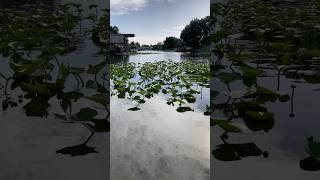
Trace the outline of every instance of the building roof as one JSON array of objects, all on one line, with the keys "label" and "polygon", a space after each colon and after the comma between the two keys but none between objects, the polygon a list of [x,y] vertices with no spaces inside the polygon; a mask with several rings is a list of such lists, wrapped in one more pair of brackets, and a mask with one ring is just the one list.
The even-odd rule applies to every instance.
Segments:
[{"label": "building roof", "polygon": [[117,36],[130,37],[135,37],[135,34],[110,34],[113,36]]}]

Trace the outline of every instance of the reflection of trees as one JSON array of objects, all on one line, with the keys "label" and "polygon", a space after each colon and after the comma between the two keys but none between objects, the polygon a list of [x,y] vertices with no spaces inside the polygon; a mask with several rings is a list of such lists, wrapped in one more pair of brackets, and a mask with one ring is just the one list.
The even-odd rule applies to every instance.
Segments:
[{"label": "reflection of trees", "polygon": [[307,149],[309,155],[310,156],[300,161],[300,168],[307,171],[319,171],[320,169],[320,144],[319,142],[315,142],[313,137],[310,137],[306,139],[308,140]]},{"label": "reflection of trees", "polygon": [[16,8],[23,7],[23,5],[30,5],[30,2],[33,5],[41,3],[41,4],[45,4],[49,9],[53,9],[54,6],[56,2],[58,2],[61,0],[1,0],[0,3],[0,8]]},{"label": "reflection of trees", "polygon": [[[109,100],[106,79],[106,70],[107,60],[102,60],[100,64],[90,65],[87,67],[76,67],[65,64],[58,59],[59,55],[67,55],[77,50],[77,45],[82,37],[81,32],[76,30],[83,17],[78,13],[82,11],[81,5],[72,3],[60,5],[55,11],[47,11],[47,7],[40,6],[27,12],[22,12],[14,8],[0,10],[0,23],[6,26],[0,26],[0,51],[1,55],[7,58],[9,66],[14,74],[7,74],[0,72],[0,86],[3,93],[2,110],[6,111],[10,108],[22,107],[25,111],[26,116],[45,118],[54,114],[57,119],[63,119],[64,122],[80,124],[91,133],[87,140],[80,145],[61,149],[57,153],[69,154],[73,156],[95,152],[93,148],[86,145],[95,133],[108,132],[110,127],[109,120]],[[61,108],[65,114],[60,114],[51,112],[56,110],[50,109],[53,100],[59,101]],[[74,113],[74,104],[80,105],[89,101],[95,104],[93,107],[84,107]],[[97,30],[97,22],[93,18],[94,25],[93,29]],[[66,91],[66,87],[76,89],[72,91]],[[103,35],[98,31],[98,36]],[[75,81],[69,81],[73,77]],[[99,116],[106,116],[104,119]],[[93,33],[97,31],[88,31]],[[33,27],[37,24],[37,28]]]},{"label": "reflection of trees", "polygon": [[125,56],[121,55],[122,56],[111,56],[111,64],[115,64],[120,63],[118,64],[127,63],[129,62],[129,56]]}]

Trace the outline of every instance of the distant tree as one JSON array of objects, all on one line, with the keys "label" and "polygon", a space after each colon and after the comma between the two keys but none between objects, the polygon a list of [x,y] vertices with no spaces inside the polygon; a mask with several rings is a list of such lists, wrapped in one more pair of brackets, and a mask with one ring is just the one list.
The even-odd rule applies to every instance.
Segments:
[{"label": "distant tree", "polygon": [[162,42],[158,42],[158,43],[152,46],[152,50],[162,50],[163,48],[163,43]]},{"label": "distant tree", "polygon": [[165,41],[163,43],[163,49],[172,49],[177,48],[179,44],[181,41],[181,40],[175,37],[166,37]]},{"label": "distant tree", "polygon": [[141,47],[139,42],[137,42],[135,43],[136,47],[140,48]]},{"label": "distant tree", "polygon": [[181,33],[180,37],[184,42],[186,45],[187,46],[192,48],[192,50],[196,50],[200,48],[204,45],[210,44],[209,43],[209,39],[210,25],[209,27],[210,18],[208,17],[201,19],[193,19],[190,23],[190,24],[185,27]]},{"label": "distant tree", "polygon": [[116,26],[110,26],[110,32],[114,34],[118,34],[119,32],[119,28]]}]

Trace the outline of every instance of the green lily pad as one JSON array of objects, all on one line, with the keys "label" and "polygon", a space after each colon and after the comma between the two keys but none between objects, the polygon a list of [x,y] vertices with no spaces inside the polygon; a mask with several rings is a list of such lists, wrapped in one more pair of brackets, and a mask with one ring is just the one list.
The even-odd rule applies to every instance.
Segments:
[{"label": "green lily pad", "polygon": [[95,149],[95,147],[91,147],[86,145],[87,144],[81,144],[79,145],[67,147],[61,149],[56,151],[57,154],[67,154],[73,156],[80,156],[85,155],[91,153],[98,153]]},{"label": "green lily pad", "polygon": [[240,79],[240,78],[237,74],[233,73],[229,73],[224,72],[220,73],[217,75],[215,76],[223,82],[227,84]]},{"label": "green lily pad", "polygon": [[319,160],[320,160],[320,143],[318,142],[309,142],[308,145],[309,154],[313,157]]},{"label": "green lily pad", "polygon": [[22,90],[27,91],[31,91],[41,95],[50,95],[51,93],[51,92],[50,88],[48,84],[35,84],[23,83],[21,86]]},{"label": "green lily pad", "polygon": [[75,116],[76,120],[83,121],[89,121],[93,119],[94,117],[98,115],[98,112],[96,110],[89,108],[82,108]]},{"label": "green lily pad", "polygon": [[216,125],[223,129],[223,130],[227,132],[238,133],[242,132],[242,130],[234,124],[232,122],[224,120],[215,120],[214,118],[213,123],[214,127]]},{"label": "green lily pad", "polygon": [[96,74],[100,72],[104,67],[105,69],[106,64],[107,66],[107,61],[105,61],[101,62],[101,63],[94,66],[89,66],[89,69],[87,71],[88,74]]},{"label": "green lily pad", "polygon": [[137,107],[132,107],[134,108],[130,108],[127,110],[133,111],[137,111],[141,109]]},{"label": "green lily pad", "polygon": [[180,107],[176,109],[176,111],[182,113],[182,112],[193,111],[193,109],[189,107]]},{"label": "green lily pad", "polygon": [[100,104],[105,107],[109,104],[109,97],[108,97],[104,94],[97,94],[89,97],[85,97],[88,99],[95,102]]}]

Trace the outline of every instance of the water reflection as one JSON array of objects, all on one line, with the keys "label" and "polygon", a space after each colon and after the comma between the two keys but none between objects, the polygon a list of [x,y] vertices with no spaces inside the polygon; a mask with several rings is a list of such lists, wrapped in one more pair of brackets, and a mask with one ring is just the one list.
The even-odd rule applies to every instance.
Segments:
[{"label": "water reflection", "polygon": [[[212,15],[218,17],[217,21],[222,25],[225,19],[227,23],[238,22],[235,27],[225,25],[234,32],[229,32],[222,28],[216,30],[229,35],[218,38],[226,39],[226,44],[215,41],[216,52],[222,52],[225,56],[219,56],[219,53],[215,53],[212,66],[214,78],[212,80],[212,104],[214,109],[212,134],[212,164],[214,164],[212,171],[214,179],[232,179],[236,178],[255,179],[315,179],[319,178],[319,172],[311,173],[305,171],[317,171],[319,166],[318,151],[314,149],[319,145],[316,137],[320,136],[318,129],[319,123],[315,118],[320,116],[318,109],[320,97],[316,92],[318,81],[317,74],[318,70],[317,55],[309,49],[319,49],[315,42],[309,38],[306,32],[302,33],[299,41],[291,41],[286,31],[292,26],[292,19],[299,17],[291,16],[287,24],[282,21],[285,13],[290,13],[290,8],[305,9],[304,23],[301,27],[317,24],[317,15],[311,13],[311,7],[313,2],[305,3],[301,1],[293,3],[279,1],[276,6],[271,2],[263,2],[257,7],[254,1],[238,1],[227,3],[227,6],[217,5]],[[272,23],[264,23],[265,13],[259,15],[260,10],[255,9],[264,7],[266,11],[270,10]],[[227,11],[220,11],[226,18],[216,14],[219,8],[227,7]],[[259,28],[256,28],[256,21],[260,21]],[[283,28],[276,27],[278,22]],[[238,11],[232,11],[233,7]],[[253,13],[251,17],[248,13]],[[223,94],[218,92],[227,92]]]},{"label": "water reflection", "polygon": [[111,58],[111,62],[114,63],[127,63],[129,62],[140,63],[142,64],[148,62],[152,62],[166,60],[171,60],[176,62],[188,60],[203,61],[207,61],[207,58],[196,57],[192,57],[190,54],[178,52],[174,52],[156,51],[140,51],[136,54],[135,54],[128,56],[116,56]]},{"label": "water reflection", "polygon": [[[57,1],[53,0],[34,0],[34,2],[32,3],[31,4],[29,0],[1,0],[0,3],[0,8],[18,8],[28,8],[26,7],[34,5],[33,3],[35,3],[39,4],[39,3],[43,5],[47,5],[49,9],[52,9]],[[61,0],[57,0],[59,1]]]},{"label": "water reflection", "polygon": [[[140,111],[128,111],[128,109],[134,107],[136,103],[126,99],[120,99],[111,95],[111,127],[112,131],[111,136],[111,179],[126,179],[130,180],[141,179],[156,179],[161,180],[166,179],[171,180],[190,179],[209,180],[210,155],[209,149],[210,145],[210,136],[209,119],[203,114],[205,107],[209,102],[209,88],[203,88],[201,93],[196,95],[197,102],[190,107],[196,111],[192,112],[177,113],[176,107],[170,106],[166,103],[168,97],[161,94],[156,94],[150,99],[146,99],[146,103],[139,105]],[[176,62],[187,60],[189,58],[183,54],[174,52],[148,51],[144,51],[140,54],[132,55],[126,58],[114,59],[114,63],[130,63],[128,62],[139,63],[152,62],[166,60],[170,59]]]},{"label": "water reflection", "polygon": [[[104,59],[102,55],[97,54],[101,48],[93,43],[89,36],[84,37],[78,26],[79,20],[78,13],[72,13],[68,11],[81,10],[76,4],[60,5],[61,1],[52,1],[57,4],[51,6],[51,1],[46,4],[26,3],[19,1],[21,6],[14,6],[10,9],[1,9],[1,25],[5,24],[9,26],[0,26],[1,36],[0,69],[1,77],[0,100],[2,104],[2,110],[0,116],[0,140],[7,143],[0,145],[0,152],[2,157],[0,179],[102,179],[108,176],[106,168],[106,162],[108,149],[106,145],[108,140],[105,135],[109,131],[107,103],[107,84],[103,78],[105,63],[101,63]],[[84,24],[83,29],[91,30],[93,23]],[[28,11],[22,12],[18,8],[28,8]],[[12,16],[9,22],[7,16]],[[31,27],[38,24],[37,28]],[[56,8],[62,8],[59,12]]]},{"label": "water reflection", "polygon": [[126,179],[130,180],[141,179],[166,179],[170,180],[187,179],[209,179],[209,138],[210,132],[208,119],[200,112],[193,112],[182,114],[177,113],[174,108],[167,105],[160,97],[151,99],[147,104],[142,107],[144,111],[134,112],[129,112],[127,109],[133,105],[125,100],[119,100],[115,98],[111,98],[111,122],[111,127],[112,131],[111,138],[111,179]]}]

